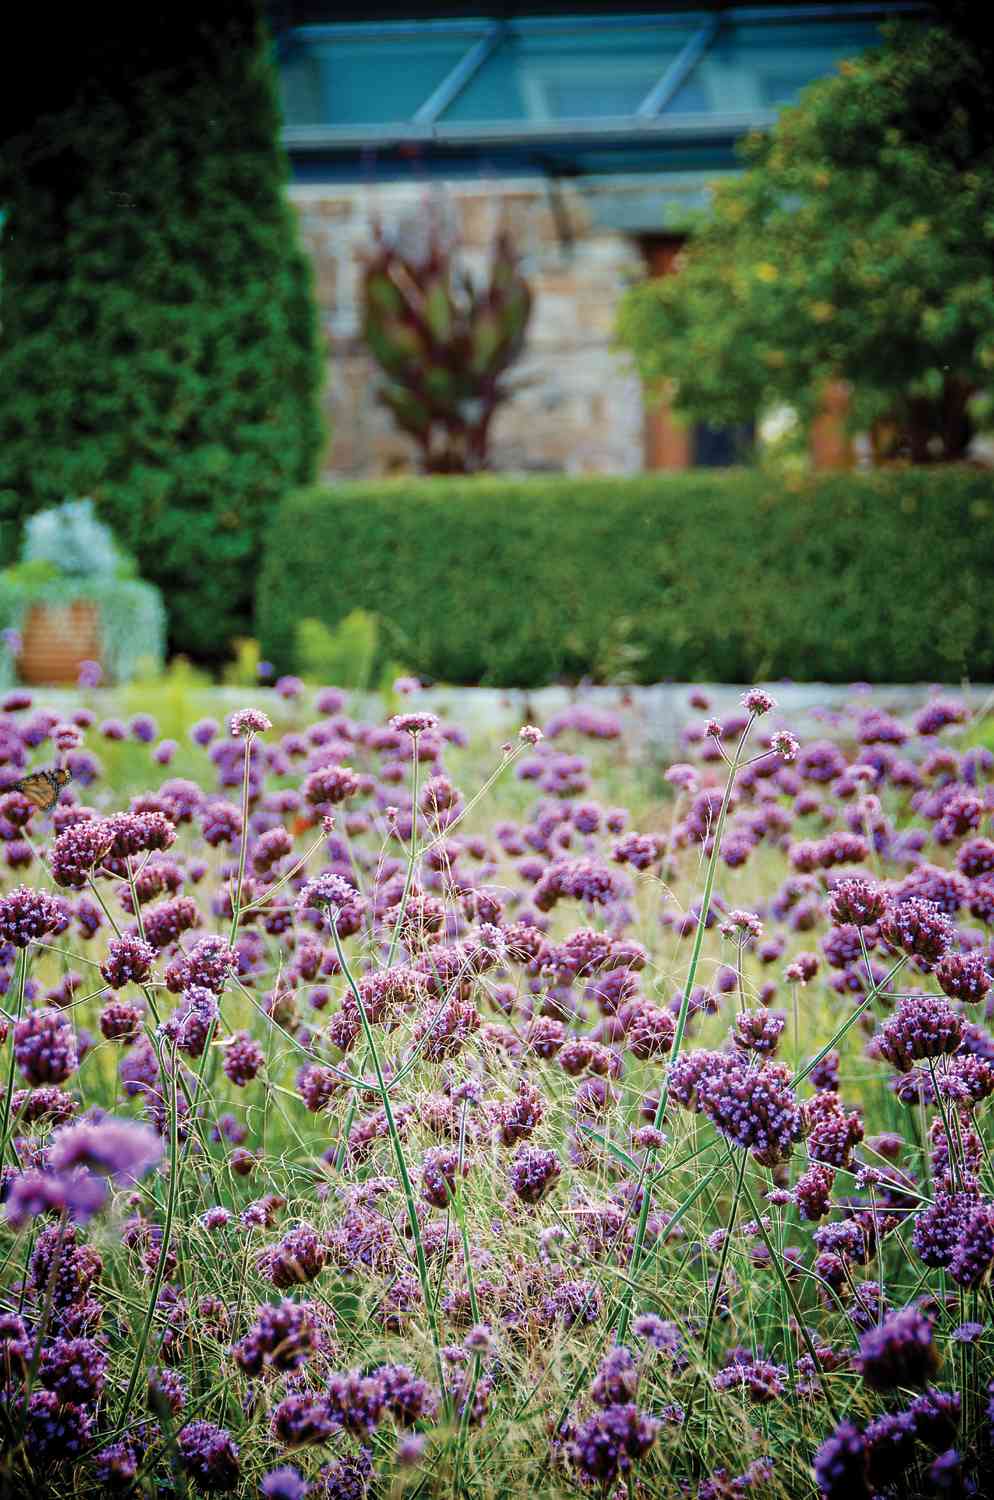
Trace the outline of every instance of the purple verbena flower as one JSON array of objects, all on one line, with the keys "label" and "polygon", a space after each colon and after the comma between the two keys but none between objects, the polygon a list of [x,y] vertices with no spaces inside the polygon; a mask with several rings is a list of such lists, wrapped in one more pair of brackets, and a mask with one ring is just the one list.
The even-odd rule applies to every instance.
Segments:
[{"label": "purple verbena flower", "polygon": [[259,1043],[246,1031],[238,1031],[233,1036],[225,1047],[223,1067],[225,1074],[235,1086],[243,1087],[256,1077],[265,1063],[265,1054]]},{"label": "purple verbena flower", "polygon": [[228,1432],[207,1421],[197,1420],[186,1425],[179,1433],[176,1442],[182,1464],[187,1473],[207,1491],[227,1492],[236,1488],[240,1477],[239,1450]]},{"label": "purple verbena flower", "polygon": [[964,954],[948,954],[940,960],[935,969],[935,977],[942,991],[951,999],[970,1004],[977,1004],[986,997],[994,982],[988,967],[991,961],[987,954],[979,950]]},{"label": "purple verbena flower", "polygon": [[876,1053],[901,1072],[909,1072],[916,1060],[931,1059],[956,1052],[962,1040],[964,1021],[944,997],[924,994],[906,998],[900,1002],[896,1011],[884,1024],[874,1042]]},{"label": "purple verbena flower", "polygon": [[814,1476],[824,1500],[868,1500],[870,1493],[867,1475],[867,1453],[865,1440],[859,1428],[849,1421],[843,1421],[821,1445],[815,1455],[813,1466]]},{"label": "purple verbena flower", "polygon": [[306,1224],[289,1231],[282,1240],[263,1253],[259,1261],[259,1269],[265,1274],[275,1287],[282,1289],[314,1280],[324,1268],[328,1258],[328,1249],[315,1230]]},{"label": "purple verbena flower", "polygon": [[955,927],[934,903],[913,897],[890,906],[881,922],[881,934],[893,947],[918,960],[923,967],[932,968],[951,947],[955,937]]},{"label": "purple verbena flower", "polygon": [[523,1202],[530,1205],[540,1202],[553,1189],[561,1174],[561,1164],[555,1152],[527,1145],[519,1147],[507,1171],[512,1192]]},{"label": "purple verbena flower", "polygon": [[604,1486],[630,1471],[634,1463],[644,1458],[654,1443],[660,1424],[658,1420],[645,1414],[631,1402],[610,1406],[597,1412],[577,1428],[569,1447],[572,1462],[584,1479]]},{"label": "purple verbena flower", "polygon": [[771,711],[776,705],[776,701],[766,692],[759,688],[752,688],[743,695],[741,702],[744,709],[751,715],[761,716]]},{"label": "purple verbena flower", "polygon": [[237,1364],[248,1375],[257,1376],[265,1369],[292,1371],[304,1364],[313,1352],[317,1341],[317,1331],[313,1307],[309,1304],[286,1300],[274,1305],[263,1305],[258,1309],[254,1325],[232,1351]]},{"label": "purple verbena flower", "polygon": [[231,717],[229,724],[229,730],[232,737],[237,738],[264,733],[272,728],[272,722],[266,714],[259,709],[247,708],[236,711]]},{"label": "purple verbena flower", "polygon": [[287,1465],[270,1471],[260,1480],[260,1491],[265,1500],[305,1500],[310,1490],[310,1485],[295,1467]]},{"label": "purple verbena flower", "polygon": [[916,1304],[887,1315],[881,1324],[870,1329],[859,1338],[859,1354],[854,1363],[865,1384],[876,1390],[887,1391],[900,1386],[925,1386],[938,1367],[939,1359],[933,1338],[933,1322]]},{"label": "purple verbena flower", "polygon": [[53,897],[42,891],[23,886],[19,886],[0,897],[0,943],[8,943],[19,949],[24,949],[33,941],[44,936],[58,926],[62,915],[61,908]]},{"label": "purple verbena flower", "polygon": [[43,1470],[54,1464],[76,1461],[89,1441],[92,1429],[92,1418],[79,1404],[62,1402],[53,1391],[42,1389],[32,1393],[22,1414],[23,1427],[22,1438],[30,1461]]},{"label": "purple verbena flower", "polygon": [[155,950],[137,935],[125,935],[109,940],[107,956],[101,966],[100,971],[106,983],[113,989],[119,989],[130,983],[140,984],[148,978],[155,958]]},{"label": "purple verbena flower", "polygon": [[89,1405],[98,1399],[104,1387],[109,1360],[103,1349],[91,1338],[70,1338],[58,1337],[42,1348],[39,1378],[41,1384],[56,1395],[60,1401]]},{"label": "purple verbena flower", "polygon": [[959,1286],[970,1289],[980,1286],[994,1262],[994,1205],[988,1202],[978,1203],[963,1219],[959,1236],[950,1256],[948,1269],[951,1277]]},{"label": "purple verbena flower", "polygon": [[138,1122],[106,1118],[97,1123],[83,1121],[59,1130],[53,1137],[49,1152],[49,1163],[55,1171],[71,1171],[80,1167],[109,1178],[118,1185],[126,1185],[134,1182],[159,1163],[163,1155],[162,1141],[152,1129]]},{"label": "purple verbena flower", "polygon": [[634,1401],[638,1388],[640,1369],[630,1350],[624,1346],[614,1345],[602,1359],[590,1389],[591,1396],[597,1405],[603,1408]]},{"label": "purple verbena flower", "polygon": [[329,1410],[332,1416],[343,1428],[357,1436],[364,1437],[374,1432],[382,1415],[387,1399],[386,1383],[377,1375],[368,1376],[357,1370],[332,1374],[327,1383],[326,1391]]},{"label": "purple verbena flower", "polygon": [[55,1084],[62,1083],[77,1070],[78,1056],[76,1037],[71,1024],[65,1015],[54,1009],[39,1009],[31,1012],[16,1023],[14,1030],[14,1056],[21,1071],[32,1085]]}]

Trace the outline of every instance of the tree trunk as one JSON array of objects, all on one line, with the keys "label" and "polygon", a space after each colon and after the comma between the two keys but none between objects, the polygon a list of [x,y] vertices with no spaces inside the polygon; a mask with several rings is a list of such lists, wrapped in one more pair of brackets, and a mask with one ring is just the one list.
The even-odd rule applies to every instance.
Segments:
[{"label": "tree trunk", "polygon": [[945,380],[941,406],[941,431],[943,442],[943,457],[946,462],[961,461],[965,456],[975,432],[969,413],[968,406],[974,388],[960,376],[948,375]]}]

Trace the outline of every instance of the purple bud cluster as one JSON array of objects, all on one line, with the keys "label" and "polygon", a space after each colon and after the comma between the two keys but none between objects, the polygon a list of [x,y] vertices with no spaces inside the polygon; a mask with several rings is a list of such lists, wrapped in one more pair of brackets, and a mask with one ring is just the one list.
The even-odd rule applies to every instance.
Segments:
[{"label": "purple bud cluster", "polygon": [[257,1376],[265,1370],[292,1371],[304,1364],[315,1350],[317,1338],[314,1310],[310,1304],[286,1301],[259,1307],[254,1325],[232,1351],[237,1364],[248,1375]]},{"label": "purple bud cluster", "polygon": [[904,999],[893,1016],[886,1021],[874,1044],[877,1054],[902,1073],[908,1073],[916,1061],[941,1057],[956,1052],[962,1041],[964,1021],[945,998],[931,995],[922,995]]},{"label": "purple bud cluster", "polygon": [[752,1066],[729,1054],[716,1053],[688,1054],[671,1076],[671,1091],[676,1099],[705,1114],[731,1143],[751,1152],[758,1162],[771,1167],[789,1158],[794,1145],[802,1133],[802,1115],[789,1080],[789,1071],[778,1063],[768,1063],[761,1067]]},{"label": "purple bud cluster", "polygon": [[147,942],[135,935],[127,935],[111,939],[108,945],[108,954],[101,967],[100,971],[107,985],[113,989],[120,989],[130,983],[140,984],[148,978],[155,958],[155,951]]},{"label": "purple bud cluster", "polygon": [[58,927],[61,917],[61,909],[55,899],[43,891],[20,886],[0,897],[0,943],[8,943],[17,949],[24,949],[32,942],[43,937]]},{"label": "purple bud cluster", "polygon": [[74,1073],[78,1066],[78,1052],[76,1035],[70,1022],[65,1015],[55,1009],[40,1009],[33,1011],[16,1023],[14,1030],[14,1054],[18,1067],[31,1085],[61,1084]]}]

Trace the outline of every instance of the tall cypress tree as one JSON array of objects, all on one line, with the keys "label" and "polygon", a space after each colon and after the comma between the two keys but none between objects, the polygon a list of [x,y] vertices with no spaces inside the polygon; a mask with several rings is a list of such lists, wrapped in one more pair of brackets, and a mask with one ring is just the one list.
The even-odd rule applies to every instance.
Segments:
[{"label": "tall cypress tree", "polygon": [[268,45],[255,0],[216,0],[210,5],[173,6],[125,26],[89,13],[74,38],[58,37],[62,66],[41,79],[33,113],[4,153],[0,175],[2,302],[0,357],[0,545],[9,559],[25,515],[68,496],[87,495],[166,596],[173,645],[210,660],[224,655],[231,635],[249,630],[262,529],[281,493],[312,478],[323,441],[318,397],[323,364],[308,269],[285,192],[286,163],[278,143],[279,115]]}]

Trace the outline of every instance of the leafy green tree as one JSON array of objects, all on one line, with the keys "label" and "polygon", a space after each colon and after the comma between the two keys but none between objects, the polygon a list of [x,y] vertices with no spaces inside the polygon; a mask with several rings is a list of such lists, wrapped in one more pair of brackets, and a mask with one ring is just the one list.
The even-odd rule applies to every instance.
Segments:
[{"label": "leafy green tree", "polygon": [[797,106],[783,111],[771,132],[744,143],[745,172],[717,187],[712,212],[683,252],[679,274],[632,288],[620,307],[619,338],[649,383],[667,382],[675,410],[691,419],[733,422],[788,402],[810,421],[827,381],[842,379],[852,386],[851,420],[915,461],[961,458],[972,434],[972,417],[990,396],[994,366],[994,95],[990,56],[974,39],[949,28],[906,26],[891,31],[886,44],[843,64],[837,75],[809,87]]},{"label": "leafy green tree", "polygon": [[323,364],[308,270],[285,193],[286,164],[278,143],[279,116],[268,44],[255,0],[221,0],[209,6],[166,8],[161,15],[101,22],[90,13],[69,73],[40,82],[40,102],[4,155],[0,177],[3,344],[0,356],[0,514],[3,551],[13,554],[24,517],[67,496],[92,496],[99,513],[166,595],[173,645],[209,659],[225,655],[230,637],[249,628],[263,525],[283,492],[313,477],[323,438],[318,398]]}]

